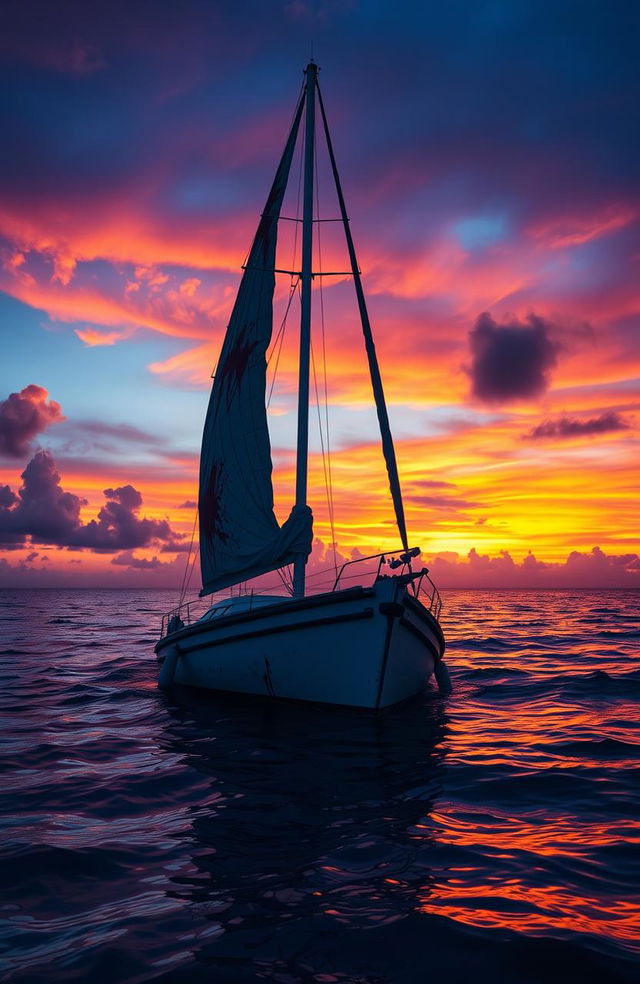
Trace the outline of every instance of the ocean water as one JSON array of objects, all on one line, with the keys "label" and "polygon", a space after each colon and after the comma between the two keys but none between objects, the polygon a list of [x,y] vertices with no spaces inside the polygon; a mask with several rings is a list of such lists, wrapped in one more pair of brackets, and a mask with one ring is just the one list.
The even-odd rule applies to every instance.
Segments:
[{"label": "ocean water", "polygon": [[17,982],[321,982],[373,984],[480,979],[496,984],[622,982],[640,979],[640,800],[638,782],[640,695],[640,596],[629,592],[449,592],[443,616],[454,694],[445,700],[431,689],[422,698],[375,718],[368,713],[183,693],[166,697],[157,690],[153,650],[160,614],[176,602],[167,591],[5,591],[0,607],[0,709],[2,730],[0,852],[0,975]]}]

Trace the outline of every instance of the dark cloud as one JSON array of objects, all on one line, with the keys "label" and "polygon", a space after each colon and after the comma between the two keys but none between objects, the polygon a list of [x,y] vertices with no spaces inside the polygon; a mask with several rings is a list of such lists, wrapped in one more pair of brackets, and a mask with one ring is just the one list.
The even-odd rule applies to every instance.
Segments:
[{"label": "dark cloud", "polygon": [[630,426],[619,413],[612,411],[602,413],[596,417],[585,420],[580,420],[568,417],[562,417],[557,420],[544,421],[524,436],[534,440],[549,438],[569,438],[579,436],[595,435],[610,432],[628,430]]},{"label": "dark cloud", "polygon": [[187,500],[178,506],[178,508],[183,509],[192,509],[197,508],[197,502],[193,500]]},{"label": "dark cloud", "polygon": [[8,485],[2,485],[0,488],[0,508],[8,508],[14,505],[18,500],[16,496]]},{"label": "dark cloud", "polygon": [[197,542],[195,546],[189,541],[183,540],[180,542],[175,542],[173,541],[162,545],[160,549],[160,553],[187,553],[193,550],[197,549]]},{"label": "dark cloud", "polygon": [[[13,496],[13,502],[0,508],[0,537],[5,547],[24,545],[29,536],[34,543],[52,543],[68,546],[76,531],[81,528],[80,511],[86,501],[62,489],[59,484],[60,478],[51,455],[45,451],[38,451],[22,473],[23,485],[17,496],[5,487]],[[8,500],[6,493],[3,499]]]},{"label": "dark cloud", "polygon": [[468,371],[471,378],[473,397],[486,403],[502,403],[538,396],[546,390],[549,382],[548,376],[550,371],[556,364],[560,345],[551,338],[552,326],[547,320],[531,313],[524,323],[515,318],[499,324],[486,311],[478,317],[475,325],[469,336],[472,361]]},{"label": "dark cloud", "polygon": [[48,394],[47,390],[34,384],[30,384],[18,392],[11,393],[8,398],[0,403],[0,454],[17,459],[29,453],[33,438],[53,423],[64,420],[60,405],[53,400],[47,401]]},{"label": "dark cloud", "polygon": [[97,520],[93,520],[75,531],[70,546],[78,546],[101,550],[120,550],[146,546],[155,541],[166,543],[173,543],[181,537],[172,531],[167,520],[138,519],[137,512],[142,504],[142,496],[133,486],[128,485],[120,488],[103,490],[108,502],[100,510]]},{"label": "dark cloud", "polygon": [[80,517],[81,508],[87,501],[62,489],[53,457],[46,451],[38,451],[22,473],[23,485],[17,496],[6,486],[0,487],[0,541],[8,548],[26,545],[28,538],[33,543],[47,543],[70,548],[86,548],[105,552],[136,549],[156,542],[178,545],[183,536],[174,532],[166,520],[140,519],[137,514],[142,504],[142,495],[131,485],[103,490],[107,501],[98,514],[98,518],[85,524]]},{"label": "dark cloud", "polygon": [[110,488],[104,490],[105,497],[110,500],[114,500],[127,510],[132,511],[139,509],[142,504],[142,495],[131,484],[115,489]]}]

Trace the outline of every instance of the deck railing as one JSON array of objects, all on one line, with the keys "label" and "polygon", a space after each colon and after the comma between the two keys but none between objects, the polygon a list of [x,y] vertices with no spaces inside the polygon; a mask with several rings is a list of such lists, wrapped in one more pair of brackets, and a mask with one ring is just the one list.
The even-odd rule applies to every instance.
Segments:
[{"label": "deck railing", "polygon": [[203,599],[199,598],[188,602],[184,602],[163,615],[161,627],[161,638],[168,634],[170,625],[174,619],[182,623],[182,626],[186,626],[199,619],[207,611],[210,606],[209,599]]},{"label": "deck railing", "polygon": [[[252,607],[251,602],[254,596],[258,597],[260,593],[251,591],[237,592],[231,596],[220,596],[217,600],[209,596],[182,603],[162,616],[161,633],[161,639],[171,631],[190,625],[201,618],[212,608],[212,601],[216,609],[214,617],[218,618],[224,615],[231,609],[236,598],[243,594],[250,599],[248,608],[250,612]],[[173,619],[179,620],[181,625],[176,623],[176,628],[170,628]]]},{"label": "deck railing", "polygon": [[442,608],[442,599],[426,568],[420,574],[417,590],[417,596],[422,603],[434,616],[438,621]]},{"label": "deck railing", "polygon": [[[367,574],[375,581],[383,577],[395,576],[402,580],[408,587],[411,592],[437,620],[442,610],[442,602],[441,597],[426,567],[414,572],[411,567],[411,561],[417,554],[417,550],[399,554],[379,553],[345,562],[338,571],[330,591],[335,591],[344,586],[344,582],[355,581],[362,582]],[[177,629],[191,624],[201,618],[211,607],[212,597],[184,602],[162,616],[161,638]],[[235,594],[231,597],[221,597],[216,603],[216,618],[225,614],[232,606],[233,600],[239,595]],[[356,565],[370,563],[371,569],[363,576],[362,572],[351,573],[350,569]],[[247,596],[253,597],[254,591],[246,591]],[[382,573],[388,569],[394,574]],[[257,591],[254,595],[258,596],[262,593]]]},{"label": "deck railing", "polygon": [[426,567],[414,572],[411,567],[411,561],[417,555],[418,551],[410,551],[399,555],[391,555],[387,552],[354,559],[343,564],[338,572],[332,590],[337,590],[342,580],[346,580],[354,578],[360,579],[360,575],[345,574],[346,569],[355,565],[367,562],[376,562],[375,579],[386,576],[383,572],[387,567],[394,571],[395,575],[403,579],[410,586],[413,593],[430,612],[438,619],[442,609],[442,599]]}]

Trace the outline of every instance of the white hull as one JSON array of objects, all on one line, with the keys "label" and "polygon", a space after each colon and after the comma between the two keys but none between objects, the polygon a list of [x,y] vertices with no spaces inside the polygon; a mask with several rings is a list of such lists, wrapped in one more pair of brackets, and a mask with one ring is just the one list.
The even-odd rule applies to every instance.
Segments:
[{"label": "white hull", "polygon": [[160,686],[168,686],[172,683],[214,690],[368,708],[385,707],[408,698],[423,690],[444,650],[444,638],[436,620],[396,577],[381,579],[369,588],[352,588],[295,600],[283,600],[240,612],[202,620],[164,637],[155,647],[160,667]]}]

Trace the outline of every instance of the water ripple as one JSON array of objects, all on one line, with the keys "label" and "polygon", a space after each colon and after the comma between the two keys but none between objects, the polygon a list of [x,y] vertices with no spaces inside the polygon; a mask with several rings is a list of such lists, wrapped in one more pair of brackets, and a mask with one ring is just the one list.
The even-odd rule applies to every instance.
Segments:
[{"label": "water ripple", "polygon": [[187,692],[166,697],[156,690],[153,651],[160,613],[174,605],[173,595],[161,592],[6,592],[1,605],[0,718],[4,736],[0,772],[4,795],[1,854],[0,972],[15,982],[238,982],[411,984],[438,977],[458,983],[482,966],[495,984],[635,981],[640,933],[640,815],[636,770],[640,745],[639,598],[631,592],[451,593],[446,599],[446,629],[454,695],[445,701],[434,692],[377,718],[359,712],[229,699]]}]

